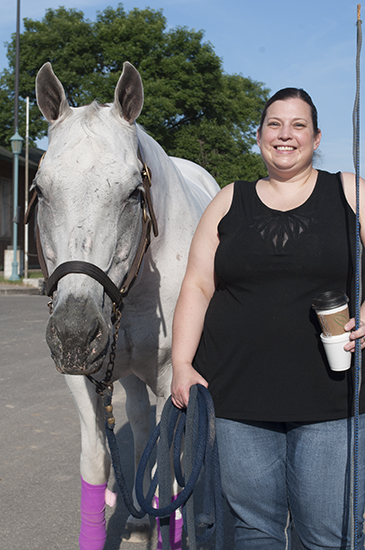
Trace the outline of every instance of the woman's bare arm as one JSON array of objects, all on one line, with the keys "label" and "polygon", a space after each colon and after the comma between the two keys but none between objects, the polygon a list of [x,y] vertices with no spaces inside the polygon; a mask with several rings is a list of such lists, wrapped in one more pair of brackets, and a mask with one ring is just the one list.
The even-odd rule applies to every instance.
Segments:
[{"label": "woman's bare arm", "polygon": [[198,346],[202,332],[205,314],[215,288],[214,258],[219,242],[218,232],[217,228],[220,221],[228,211],[232,202],[233,190],[233,183],[221,190],[208,206],[199,223],[191,244],[186,272],[176,306],[173,324],[172,358],[173,372],[173,377],[171,389],[172,399],[175,405],[181,408],[187,406],[190,388],[193,385],[199,383],[207,387],[207,381],[199,375],[191,365]]}]

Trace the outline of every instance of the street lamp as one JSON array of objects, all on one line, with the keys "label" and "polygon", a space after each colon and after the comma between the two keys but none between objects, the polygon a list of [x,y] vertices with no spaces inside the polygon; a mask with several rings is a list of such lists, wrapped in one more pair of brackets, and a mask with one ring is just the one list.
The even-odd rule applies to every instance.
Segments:
[{"label": "street lamp", "polygon": [[18,273],[17,250],[18,197],[18,184],[19,162],[19,157],[22,147],[23,138],[19,135],[18,130],[19,78],[19,59],[20,25],[20,0],[17,0],[16,36],[16,47],[15,70],[15,92],[14,115],[14,134],[10,140],[14,157],[13,166],[13,211],[14,215],[13,220],[13,252],[12,273],[9,280],[16,281],[20,279]]},{"label": "street lamp", "polygon": [[10,138],[12,149],[14,156],[13,184],[13,211],[14,215],[13,222],[13,252],[12,273],[8,280],[16,281],[21,279],[18,274],[17,249],[17,241],[18,219],[18,184],[19,162],[19,155],[22,149],[23,138],[19,134],[16,128],[15,134]]}]

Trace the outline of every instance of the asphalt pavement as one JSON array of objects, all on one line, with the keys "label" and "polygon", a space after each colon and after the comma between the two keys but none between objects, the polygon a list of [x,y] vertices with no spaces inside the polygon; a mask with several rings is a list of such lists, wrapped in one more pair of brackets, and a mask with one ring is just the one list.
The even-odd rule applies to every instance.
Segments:
[{"label": "asphalt pavement", "polygon": [[[78,550],[80,482],[79,466],[80,444],[80,429],[76,409],[62,375],[56,371],[45,340],[45,329],[48,316],[48,297],[24,291],[5,293],[0,289],[0,401],[1,405],[0,428],[0,550]],[[125,411],[125,395],[122,387],[116,383],[113,401],[116,420],[116,431],[125,477],[131,487],[133,482],[133,438]],[[107,508],[107,541],[104,550],[152,550],[156,549],[155,528],[152,522],[152,540],[147,543],[133,543],[121,539],[128,514],[119,494],[116,508]],[[229,513],[225,509],[225,539],[224,550],[233,550],[233,527]],[[214,549],[214,540],[202,548],[209,550]],[[300,550],[301,546],[295,541],[291,550]],[[151,399],[151,420],[154,413],[154,403]],[[188,543],[184,541],[183,549],[188,548]]]},{"label": "asphalt pavement", "polygon": [[[0,550],[77,550],[80,519],[79,507],[80,491],[79,457],[80,453],[80,430],[78,416],[72,399],[63,377],[55,368],[45,341],[45,328],[48,316],[47,297],[23,292],[19,294],[0,293],[0,342],[1,346],[0,389],[1,400],[0,435],[1,458],[0,463]],[[127,481],[133,485],[133,439],[124,409],[125,395],[121,385],[116,385],[114,400],[117,422],[117,438],[122,452],[122,463]],[[107,507],[108,537],[105,550],[153,550],[151,544],[134,544],[120,540],[128,514],[119,497],[117,507],[113,509]]]}]

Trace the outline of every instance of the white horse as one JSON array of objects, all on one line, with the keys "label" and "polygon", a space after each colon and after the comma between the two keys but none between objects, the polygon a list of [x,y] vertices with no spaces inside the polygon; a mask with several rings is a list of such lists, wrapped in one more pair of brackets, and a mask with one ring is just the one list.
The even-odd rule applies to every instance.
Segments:
[{"label": "white horse", "polygon": [[[94,101],[91,105],[75,108],[69,106],[62,85],[53,72],[50,64],[46,63],[37,74],[36,89],[38,106],[49,123],[49,147],[36,176],[34,187],[38,195],[38,223],[42,253],[49,275],[69,261],[87,262],[101,269],[119,289],[132,268],[143,230],[141,199],[145,216],[153,210],[157,219],[158,236],[153,236],[136,283],[125,301],[112,380],[121,379],[127,395],[126,408],[134,437],[136,469],[148,439],[150,406],[146,384],[157,397],[157,421],[170,391],[171,371],[170,353],[172,316],[185,269],[190,241],[203,210],[219,189],[214,179],[202,168],[188,161],[169,158],[158,144],[135,123],[143,104],[143,89],[140,75],[131,64],[125,63],[117,85],[113,104],[101,105]],[[70,273],[56,278],[52,312],[47,328],[47,341],[58,370],[64,374],[75,401],[80,418],[82,439],[81,463],[82,491],[82,520],[80,548],[98,550],[103,548],[105,539],[105,522],[103,518],[105,487],[110,474],[110,459],[105,441],[103,408],[94,387],[85,376],[96,372],[95,378],[102,379],[105,373],[105,360],[112,336],[112,301],[101,283],[86,273]],[[147,208],[141,198],[143,159],[152,173],[151,206]]]}]

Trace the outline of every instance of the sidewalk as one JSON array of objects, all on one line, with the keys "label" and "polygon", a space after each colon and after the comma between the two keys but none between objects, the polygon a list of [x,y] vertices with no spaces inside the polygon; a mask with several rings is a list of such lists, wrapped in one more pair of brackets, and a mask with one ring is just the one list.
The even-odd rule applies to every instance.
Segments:
[{"label": "sidewalk", "polygon": [[[43,279],[41,278],[39,279],[34,278],[30,279],[24,279],[17,284],[13,283],[0,282],[0,294],[13,294],[36,295],[40,295],[44,294],[43,289]],[[3,276],[3,272],[0,272],[0,276]]]}]

